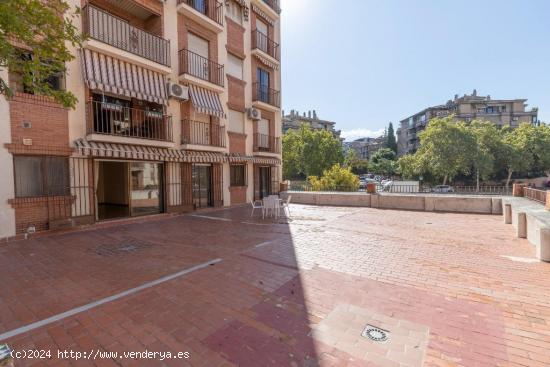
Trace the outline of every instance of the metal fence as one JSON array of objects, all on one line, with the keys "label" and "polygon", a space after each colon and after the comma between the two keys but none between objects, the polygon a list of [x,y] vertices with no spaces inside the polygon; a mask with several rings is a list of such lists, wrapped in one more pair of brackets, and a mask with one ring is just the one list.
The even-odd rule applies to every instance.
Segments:
[{"label": "metal fence", "polygon": [[179,50],[179,69],[180,75],[186,73],[201,79],[223,87],[224,85],[224,66],[217,63],[191,51],[186,49]]}]

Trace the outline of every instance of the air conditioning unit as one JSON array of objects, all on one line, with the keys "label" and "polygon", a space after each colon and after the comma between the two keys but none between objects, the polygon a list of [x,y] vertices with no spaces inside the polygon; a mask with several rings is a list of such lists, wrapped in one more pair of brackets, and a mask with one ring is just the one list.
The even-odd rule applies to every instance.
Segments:
[{"label": "air conditioning unit", "polygon": [[249,118],[253,120],[261,120],[262,118],[261,111],[255,108],[249,108],[248,111],[248,118]]},{"label": "air conditioning unit", "polygon": [[189,91],[188,87],[177,83],[168,82],[167,85],[168,97],[173,98],[181,100],[188,100],[189,98]]}]

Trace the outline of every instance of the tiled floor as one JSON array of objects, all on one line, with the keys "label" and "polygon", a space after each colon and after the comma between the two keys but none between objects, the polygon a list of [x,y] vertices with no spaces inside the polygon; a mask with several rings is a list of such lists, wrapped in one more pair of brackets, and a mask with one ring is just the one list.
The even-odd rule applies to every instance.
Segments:
[{"label": "tiled floor", "polygon": [[[52,350],[52,359],[16,359],[16,365],[59,365],[289,366],[550,366],[550,264],[519,261],[534,256],[534,250],[523,240],[514,239],[512,228],[502,223],[501,217],[292,205],[292,220],[250,218],[248,208],[211,211],[44,237],[0,245],[0,334],[13,330],[217,258],[222,261],[7,339],[14,350],[43,349]],[[152,351],[189,352],[189,359],[134,359],[122,357],[100,359],[95,352],[137,352]],[[381,344],[360,336],[366,323],[389,331],[391,339]],[[57,359],[57,349],[92,353],[90,359]]]}]

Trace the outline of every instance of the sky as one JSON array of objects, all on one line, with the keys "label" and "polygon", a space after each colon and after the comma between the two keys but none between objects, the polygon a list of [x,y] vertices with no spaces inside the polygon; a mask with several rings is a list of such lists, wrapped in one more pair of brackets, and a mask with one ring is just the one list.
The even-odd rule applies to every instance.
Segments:
[{"label": "sky", "polygon": [[300,111],[316,110],[320,118],[334,121],[347,140],[368,136],[378,136],[391,120],[397,130],[399,121],[427,107],[445,103],[456,95],[470,94],[475,87],[479,95],[490,95],[492,99],[526,98],[530,108],[539,106],[539,119],[550,123],[550,0],[281,0],[282,41],[282,95],[285,114],[292,109]]}]

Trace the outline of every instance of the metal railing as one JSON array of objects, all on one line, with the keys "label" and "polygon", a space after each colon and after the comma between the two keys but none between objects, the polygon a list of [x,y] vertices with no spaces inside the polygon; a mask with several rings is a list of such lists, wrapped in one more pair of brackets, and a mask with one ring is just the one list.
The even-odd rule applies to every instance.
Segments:
[{"label": "metal railing", "polygon": [[269,87],[256,82],[253,85],[253,101],[258,101],[266,103],[276,107],[280,107],[280,92]]},{"label": "metal railing", "polygon": [[171,116],[165,115],[161,112],[132,108],[112,103],[96,101],[90,101],[87,105],[87,129],[88,133],[111,135],[153,140],[166,141],[172,141],[172,121]]},{"label": "metal railing", "polygon": [[257,133],[254,136],[254,152],[261,152],[280,153],[280,138],[274,136]]},{"label": "metal railing", "polygon": [[178,5],[183,3],[189,6],[221,25],[223,25],[223,4],[215,0],[178,0]]},{"label": "metal railing", "polygon": [[166,66],[170,66],[170,41],[159,36],[133,26],[126,21],[94,6],[88,4],[83,9],[83,30],[89,37],[134,54]]},{"label": "metal railing", "polygon": [[279,44],[275,42],[263,33],[257,30],[252,30],[252,48],[254,49],[256,48],[264,52],[279,61]]},{"label": "metal railing", "polygon": [[188,74],[223,87],[224,85],[224,66],[217,63],[191,51],[186,49],[179,50],[179,71],[180,75],[187,73]]},{"label": "metal railing", "polygon": [[524,197],[525,197],[531,200],[539,202],[544,204],[546,203],[547,191],[545,190],[536,189],[527,187],[524,187],[523,190]]},{"label": "metal railing", "polygon": [[196,121],[187,119],[183,119],[182,122],[182,144],[190,144],[219,147],[226,147],[225,132],[225,127],[220,125],[207,122]]},{"label": "metal railing", "polygon": [[280,13],[281,9],[280,8],[280,4],[279,0],[263,0],[264,4],[265,3],[274,10],[278,13]]}]

